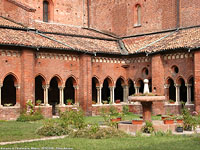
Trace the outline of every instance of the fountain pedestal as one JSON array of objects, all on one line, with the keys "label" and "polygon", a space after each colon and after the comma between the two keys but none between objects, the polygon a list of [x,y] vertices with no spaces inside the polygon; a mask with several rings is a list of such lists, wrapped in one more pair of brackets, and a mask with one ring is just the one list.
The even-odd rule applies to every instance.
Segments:
[{"label": "fountain pedestal", "polygon": [[141,102],[142,107],[143,111],[143,120],[146,121],[151,121],[152,106],[153,102],[164,101],[165,101],[165,96],[129,96],[128,99],[130,101],[137,102]]},{"label": "fountain pedestal", "polygon": [[152,102],[141,102],[142,107],[143,111],[143,120],[146,121],[151,121],[151,116],[152,106]]}]

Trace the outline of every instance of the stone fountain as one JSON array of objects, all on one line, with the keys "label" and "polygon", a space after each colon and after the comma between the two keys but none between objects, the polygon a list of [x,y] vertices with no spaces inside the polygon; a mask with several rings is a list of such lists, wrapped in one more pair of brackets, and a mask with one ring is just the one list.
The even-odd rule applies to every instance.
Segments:
[{"label": "stone fountain", "polygon": [[143,112],[143,120],[146,121],[151,121],[152,105],[153,102],[164,101],[165,101],[165,96],[149,96],[148,97],[149,92],[148,79],[144,79],[144,92],[142,92],[146,95],[148,96],[145,96],[129,96],[128,99],[129,101],[134,102],[140,102],[142,106]]}]

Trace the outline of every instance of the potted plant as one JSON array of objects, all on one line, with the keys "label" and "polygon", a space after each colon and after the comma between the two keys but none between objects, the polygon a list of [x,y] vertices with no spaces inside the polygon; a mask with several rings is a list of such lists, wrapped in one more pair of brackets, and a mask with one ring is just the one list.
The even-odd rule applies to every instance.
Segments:
[{"label": "potted plant", "polygon": [[183,116],[179,115],[177,116],[176,117],[176,122],[179,123],[183,123]]},{"label": "potted plant", "polygon": [[183,126],[179,124],[178,126],[177,124],[176,131],[179,132],[183,132]]},{"label": "potted plant", "polygon": [[93,99],[92,104],[96,104],[96,101],[94,100]]},{"label": "potted plant", "polygon": [[3,105],[7,107],[12,106],[12,103],[7,103]]},{"label": "potted plant", "polygon": [[36,106],[40,106],[42,102],[42,101],[38,99],[36,102]]},{"label": "potted plant", "polygon": [[148,121],[145,121],[145,125],[143,126],[141,130],[142,130],[143,133],[151,133],[155,130],[154,129],[152,122]]},{"label": "potted plant", "polygon": [[114,102],[117,104],[119,104],[121,102],[120,99],[118,99]]},{"label": "potted plant", "polygon": [[170,117],[168,118],[167,118],[163,120],[164,122],[164,124],[174,124],[174,119]]},{"label": "potted plant", "polygon": [[108,101],[107,100],[103,100],[103,104],[108,104]]},{"label": "potted plant", "polygon": [[164,119],[171,117],[168,115],[163,115],[161,116],[162,120],[166,120]]},{"label": "potted plant", "polygon": [[68,99],[66,100],[67,104],[67,105],[71,105],[72,103],[72,99]]},{"label": "potted plant", "polygon": [[133,119],[132,122],[133,125],[142,125],[143,121],[143,119],[137,118],[138,119]]},{"label": "potted plant", "polygon": [[170,99],[169,102],[170,104],[174,104],[176,102],[174,100]]}]

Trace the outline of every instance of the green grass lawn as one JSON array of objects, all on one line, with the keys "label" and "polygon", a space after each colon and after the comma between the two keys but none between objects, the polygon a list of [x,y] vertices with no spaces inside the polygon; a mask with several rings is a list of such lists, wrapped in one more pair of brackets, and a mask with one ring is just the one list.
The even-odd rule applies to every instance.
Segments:
[{"label": "green grass lawn", "polygon": [[[38,128],[42,126],[43,120],[42,121],[30,122],[25,122],[7,121],[0,121],[0,142],[11,141],[15,141],[19,140],[28,139],[41,138],[42,136],[37,135],[35,132],[37,129]],[[86,122],[91,124],[103,122],[104,121],[103,117],[99,116],[95,116],[91,117],[91,116],[89,117],[85,117],[85,120]],[[139,118],[139,115],[130,114],[125,116],[125,120],[131,120],[135,118]],[[160,117],[158,116],[155,116],[151,117],[155,120],[156,119],[160,119]]]},{"label": "green grass lawn", "polygon": [[32,122],[34,123],[29,122],[25,122],[7,121],[0,121],[0,142],[10,141],[14,141],[18,140],[27,139],[39,138],[42,136],[40,136],[35,133],[36,129],[42,126],[42,121]]},{"label": "green grass lawn", "polygon": [[139,137],[132,137],[122,138],[100,139],[94,139],[72,138],[67,138],[55,140],[51,140],[35,142],[27,143],[16,144],[12,145],[0,146],[0,148],[20,147],[23,148],[41,148],[47,147],[52,149],[61,148],[71,148],[74,150],[199,150],[200,148],[200,135],[195,135],[191,136],[161,136]]}]

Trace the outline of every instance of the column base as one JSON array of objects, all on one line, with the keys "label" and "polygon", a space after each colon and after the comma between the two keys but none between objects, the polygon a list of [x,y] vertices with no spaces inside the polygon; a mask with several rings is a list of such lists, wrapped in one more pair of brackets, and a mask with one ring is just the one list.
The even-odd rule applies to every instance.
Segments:
[{"label": "column base", "polygon": [[57,106],[62,107],[67,106],[64,104],[60,104]]},{"label": "column base", "polygon": [[181,105],[181,102],[175,102],[175,105]]},{"label": "column base", "polygon": [[190,103],[186,102],[185,105],[195,105],[193,103],[189,102]]},{"label": "column base", "polygon": [[50,104],[44,104],[44,106],[50,106]]},{"label": "column base", "polygon": [[0,108],[4,106],[2,105],[0,105]]}]

